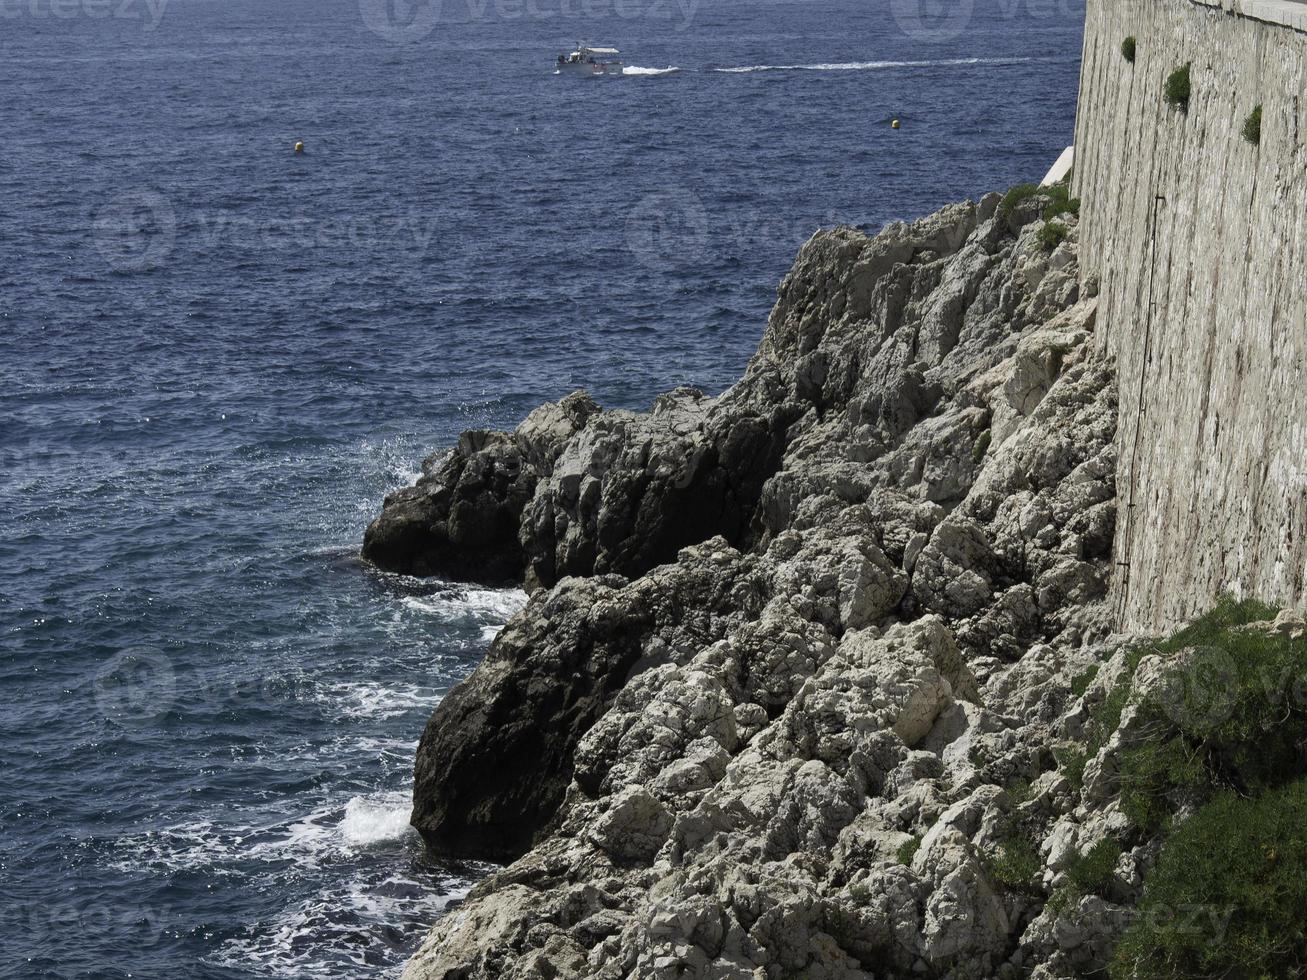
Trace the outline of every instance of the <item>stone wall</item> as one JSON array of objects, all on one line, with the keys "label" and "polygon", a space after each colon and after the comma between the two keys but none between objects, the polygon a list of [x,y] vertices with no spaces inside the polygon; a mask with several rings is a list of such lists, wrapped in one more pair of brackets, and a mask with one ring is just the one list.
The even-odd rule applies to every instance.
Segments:
[{"label": "stone wall", "polygon": [[[1307,4],[1257,0],[1221,6],[1186,0],[1088,0],[1074,182],[1082,201],[1081,271],[1101,280],[1098,343],[1118,358],[1120,394],[1116,600],[1123,625],[1160,630],[1204,608],[1222,591],[1302,604],[1307,560],[1307,231]],[[1187,113],[1168,105],[1162,96],[1168,74],[1191,62],[1191,97]],[[1241,137],[1245,120],[1257,104],[1264,106],[1259,146]],[[1128,62],[1120,48],[1127,35],[1137,38],[1135,62]]]}]

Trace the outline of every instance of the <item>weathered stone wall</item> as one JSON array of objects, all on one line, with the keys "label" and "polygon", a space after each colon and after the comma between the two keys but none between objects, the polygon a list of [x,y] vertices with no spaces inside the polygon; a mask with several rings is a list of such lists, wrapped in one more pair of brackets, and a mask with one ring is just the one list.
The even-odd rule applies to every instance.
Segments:
[{"label": "weathered stone wall", "polygon": [[[1307,179],[1307,4],[1262,0],[1216,6],[1190,0],[1089,0],[1076,137],[1075,186],[1082,199],[1081,271],[1101,279],[1098,343],[1118,357],[1120,397],[1116,595],[1121,621],[1128,626],[1156,629],[1178,623],[1223,592],[1303,603],[1307,541]],[[1191,63],[1191,100],[1186,114],[1163,99],[1166,77],[1185,62]],[[1244,121],[1257,104],[1264,105],[1259,146],[1241,138]],[[1127,61],[1120,48],[1127,35],[1137,38],[1135,62]]]}]

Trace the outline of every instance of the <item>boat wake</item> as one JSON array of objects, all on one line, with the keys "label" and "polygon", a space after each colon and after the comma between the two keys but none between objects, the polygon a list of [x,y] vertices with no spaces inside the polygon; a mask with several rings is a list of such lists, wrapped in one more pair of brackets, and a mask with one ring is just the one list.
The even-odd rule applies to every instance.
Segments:
[{"label": "boat wake", "polygon": [[678,67],[657,68],[637,66],[623,66],[623,75],[632,76],[660,76],[678,73],[682,70]]},{"label": "boat wake", "polygon": [[779,65],[760,65],[736,67],[719,67],[710,70],[720,73],[736,74],[783,71],[859,71],[903,68],[1014,64],[1025,63],[1036,60],[1030,57],[1014,57],[1010,58],[973,58],[938,60],[900,61],[874,61]]}]

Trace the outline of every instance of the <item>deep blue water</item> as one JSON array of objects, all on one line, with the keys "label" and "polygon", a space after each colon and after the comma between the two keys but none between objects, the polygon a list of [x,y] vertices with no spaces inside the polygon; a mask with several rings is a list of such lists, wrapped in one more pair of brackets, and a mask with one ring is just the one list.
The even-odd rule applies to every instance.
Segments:
[{"label": "deep blue water", "polygon": [[[469,426],[510,426],[535,404],[584,385],[604,404],[638,407],[680,382],[720,390],[737,375],[758,340],[777,283],[810,231],[842,221],[871,227],[1041,174],[1072,134],[1081,12],[1052,0],[934,4],[919,18],[911,0],[819,0],[789,4],[675,0],[458,0],[412,9],[370,1],[0,0],[0,977],[359,977],[391,975],[431,919],[479,873],[426,860],[405,824],[412,749],[433,703],[473,665],[521,595],[381,576],[354,560],[363,529],[385,492],[412,479],[421,455]],[[591,82],[552,76],[551,59],[578,37],[621,46],[628,65],[681,71]]]}]

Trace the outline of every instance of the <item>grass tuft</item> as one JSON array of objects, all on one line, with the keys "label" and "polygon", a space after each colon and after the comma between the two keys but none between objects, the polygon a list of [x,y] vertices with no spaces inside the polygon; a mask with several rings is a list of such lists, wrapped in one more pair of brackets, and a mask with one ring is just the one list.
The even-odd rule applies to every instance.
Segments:
[{"label": "grass tuft", "polygon": [[1082,697],[1087,691],[1089,686],[1097,676],[1101,664],[1091,664],[1088,668],[1076,675],[1071,681],[1071,692],[1074,697]]},{"label": "grass tuft", "polygon": [[1069,231],[1065,224],[1058,221],[1047,221],[1037,234],[1037,239],[1041,245],[1050,251],[1054,250],[1068,238]]},{"label": "grass tuft", "polygon": [[1242,131],[1242,135],[1245,141],[1254,145],[1260,145],[1261,133],[1262,105],[1259,105],[1254,108],[1245,121]]},{"label": "grass tuft", "polygon": [[908,840],[903,842],[897,849],[896,856],[899,862],[904,865],[910,865],[912,860],[922,843],[922,835],[917,834]]},{"label": "grass tuft", "polygon": [[1186,64],[1175,69],[1166,80],[1164,90],[1164,97],[1166,102],[1183,113],[1187,114],[1191,95],[1190,64]]},{"label": "grass tuft", "polygon": [[1040,189],[1038,185],[1033,183],[1023,183],[1014,186],[1007,191],[1000,204],[999,211],[1004,218],[1008,217],[1021,202],[1039,193]]},{"label": "grass tuft", "polygon": [[1126,61],[1133,64],[1136,57],[1136,38],[1133,36],[1128,36],[1122,41],[1121,48],[1121,52]]},{"label": "grass tuft", "polygon": [[1074,790],[1078,792],[1083,788],[1084,778],[1084,772],[1088,759],[1088,755],[1082,747],[1075,745],[1065,745],[1054,748],[1053,752],[1054,758],[1063,774],[1071,784]]},{"label": "grass tuft", "polygon": [[1070,196],[1068,183],[1060,182],[1040,190],[1050,200],[1042,212],[1042,217],[1047,221],[1065,214],[1078,215],[1080,210],[1080,200]]},{"label": "grass tuft", "polygon": [[1035,893],[1039,891],[1039,880],[1042,870],[1042,863],[1031,840],[1023,836],[1013,836],[999,843],[996,854],[987,860],[986,865],[991,878],[1009,891]]}]

